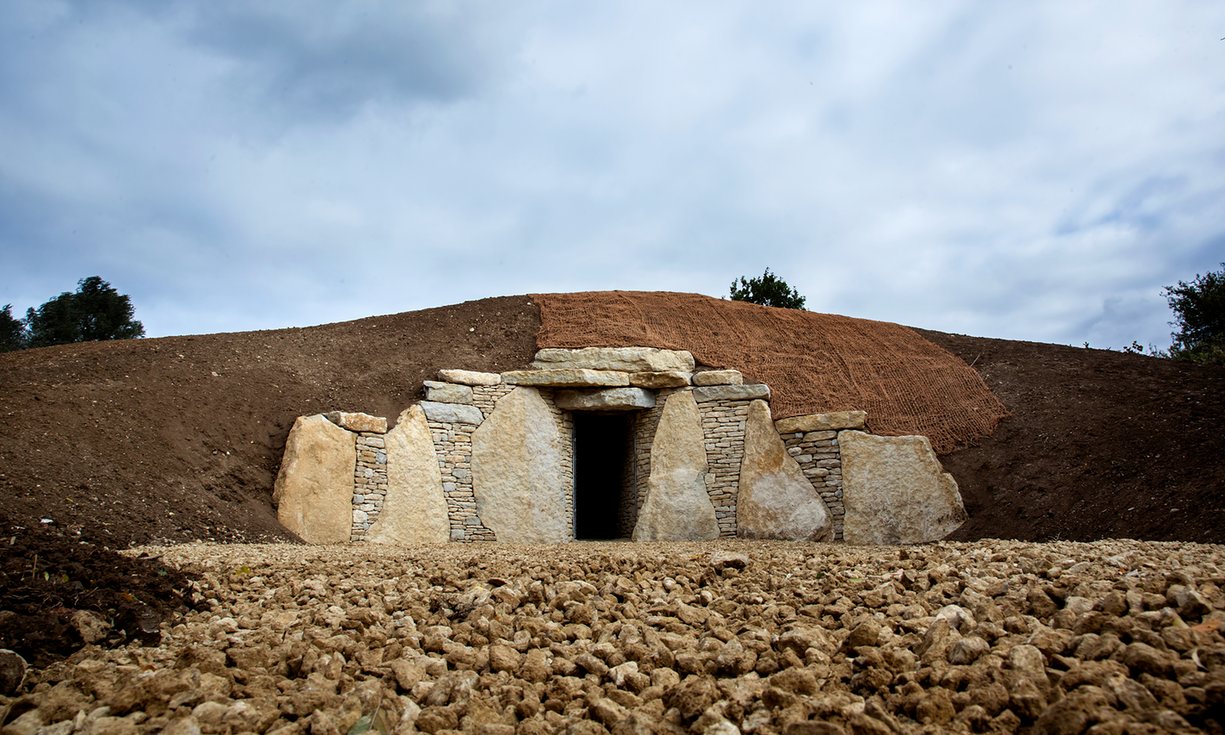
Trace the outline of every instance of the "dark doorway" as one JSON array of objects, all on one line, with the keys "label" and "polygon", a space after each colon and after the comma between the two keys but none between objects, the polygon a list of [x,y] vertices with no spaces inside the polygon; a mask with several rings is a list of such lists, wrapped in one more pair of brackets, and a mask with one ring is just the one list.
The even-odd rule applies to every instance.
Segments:
[{"label": "dark doorway", "polygon": [[637,514],[635,495],[631,490],[632,480],[633,413],[605,413],[575,412],[573,416],[575,436],[575,533],[578,540],[590,540],[628,538],[632,530]]}]

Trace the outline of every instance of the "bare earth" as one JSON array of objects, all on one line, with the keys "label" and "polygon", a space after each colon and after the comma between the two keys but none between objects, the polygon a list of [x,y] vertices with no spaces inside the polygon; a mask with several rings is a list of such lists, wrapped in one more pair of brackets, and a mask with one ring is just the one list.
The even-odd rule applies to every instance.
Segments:
[{"label": "bare earth", "polygon": [[1225,546],[1126,541],[1031,543],[1000,541],[880,548],[731,541],[699,544],[573,544],[560,546],[312,547],[289,545],[190,545],[148,550],[195,578],[200,609],[166,625],[157,647],[85,648],[64,661],[31,671],[22,698],[0,698],[4,733],[67,732],[425,732],[732,733],[1057,732],[1222,732],[1225,702]]}]

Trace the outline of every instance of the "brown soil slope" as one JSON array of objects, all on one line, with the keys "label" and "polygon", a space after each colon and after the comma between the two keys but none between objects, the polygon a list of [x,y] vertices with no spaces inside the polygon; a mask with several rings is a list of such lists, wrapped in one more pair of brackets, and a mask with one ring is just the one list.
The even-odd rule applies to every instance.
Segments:
[{"label": "brown soil slope", "polygon": [[[443,366],[502,371],[522,367],[531,359],[540,325],[537,307],[520,295],[311,328],[73,345],[0,355],[0,534],[8,539],[14,525],[31,527],[50,517],[48,527],[111,546],[166,540],[261,540],[285,537],[270,506],[271,489],[289,427],[297,415],[336,409],[365,411],[392,418],[419,395],[421,383]],[[971,517],[960,538],[1087,539],[1116,536],[1225,542],[1225,371],[1114,353],[923,332],[924,336],[969,361],[1011,412],[992,437],[943,459],[961,485]]]},{"label": "brown soil slope", "polygon": [[506,371],[527,365],[533,353],[539,322],[536,308],[523,296],[481,300],[453,306],[308,328],[69,345],[0,355],[0,520],[30,527],[46,517],[67,532],[110,545],[199,539],[246,540],[286,538],[271,509],[270,494],[288,431],[297,415],[339,409],[362,411],[391,418],[418,397],[421,384],[443,366]]},{"label": "brown soil slope", "polygon": [[1031,540],[1125,538],[1225,543],[1225,369],[1100,350],[922,332],[973,365],[1013,414],[979,445],[942,457],[943,464],[958,480],[970,519],[953,537],[964,540],[993,537]]}]

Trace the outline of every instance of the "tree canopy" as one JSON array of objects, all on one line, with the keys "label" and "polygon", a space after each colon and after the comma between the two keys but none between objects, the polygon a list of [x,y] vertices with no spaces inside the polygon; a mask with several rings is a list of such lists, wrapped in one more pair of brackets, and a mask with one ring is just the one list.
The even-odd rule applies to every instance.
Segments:
[{"label": "tree canopy", "polygon": [[762,276],[749,279],[742,276],[732,282],[730,289],[730,299],[740,301],[744,301],[767,306],[796,309],[803,309],[806,299],[782,279],[773,274],[767,266]]},{"label": "tree canopy", "polygon": [[119,293],[107,282],[97,275],[79,280],[76,292],[64,292],[35,308],[27,309],[25,320],[17,320],[12,316],[11,305],[6,305],[0,313],[0,351],[79,342],[135,338],[144,336],[144,326],[134,318],[134,309],[128,296]]},{"label": "tree canopy", "polygon": [[1225,364],[1225,263],[1221,263],[1221,270],[1196,276],[1190,283],[1180,281],[1174,286],[1168,286],[1163,291],[1170,309],[1174,312],[1176,321],[1171,323],[1179,329],[1171,335],[1173,341],[1168,354],[1174,358],[1206,363]]}]

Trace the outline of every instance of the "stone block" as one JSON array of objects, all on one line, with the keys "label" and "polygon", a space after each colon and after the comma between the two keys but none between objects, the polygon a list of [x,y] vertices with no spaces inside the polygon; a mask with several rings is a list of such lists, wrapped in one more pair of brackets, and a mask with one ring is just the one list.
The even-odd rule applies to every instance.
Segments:
[{"label": "stone block", "polygon": [[657,390],[664,388],[684,387],[690,385],[691,373],[678,371],[651,371],[630,373],[630,385],[637,387]]},{"label": "stone block", "polygon": [[362,432],[385,433],[387,429],[387,418],[373,416],[365,413],[332,411],[324,415],[328,420],[344,429],[355,432]]},{"label": "stone block", "polygon": [[587,369],[629,372],[692,372],[696,365],[690,352],[646,347],[588,347],[575,349],[545,348],[537,352],[531,367],[538,369]]},{"label": "stone block", "polygon": [[859,430],[864,428],[866,424],[866,412],[856,410],[811,414],[784,418],[776,421],[775,426],[779,434],[798,433],[804,433],[818,431],[833,431],[849,429]]},{"label": "stone block", "polygon": [[589,391],[563,390],[557,392],[555,400],[557,407],[566,410],[617,411],[640,410],[652,408],[656,403],[654,394],[649,391],[633,387],[621,387]]},{"label": "stone block", "polygon": [[713,370],[694,373],[692,380],[694,386],[738,385],[743,385],[743,377],[740,371],[732,369],[724,370]]},{"label": "stone block", "polygon": [[541,369],[534,370],[513,371],[501,374],[504,384],[543,387],[620,387],[629,385],[629,376],[626,372],[585,369]]},{"label": "stone block", "polygon": [[401,414],[395,426],[386,436],[387,462],[387,488],[381,513],[369,530],[367,540],[376,543],[403,544],[445,542],[449,540],[449,522],[440,469],[424,411],[419,404],[408,408]]},{"label": "stone block", "polygon": [[435,402],[461,404],[471,404],[473,400],[473,389],[466,385],[434,381],[424,381],[424,393],[427,401]]},{"label": "stone block", "polygon": [[280,469],[274,485],[273,498],[278,520],[284,527],[308,543],[323,544],[349,542],[352,522],[352,497],[354,493],[354,473],[356,466],[356,436],[321,415],[298,417],[289,433]]},{"label": "stone block", "polygon": [[568,503],[565,482],[562,475],[564,450],[562,430],[538,389],[520,386],[502,398],[487,420],[472,435],[472,465],[473,489],[480,521],[495,534],[498,541],[517,543],[552,543],[568,541],[572,535],[567,518]]},{"label": "stone block", "polygon": [[769,405],[760,399],[750,403],[746,422],[744,455],[741,466],[736,516],[738,535],[748,538],[817,541],[829,540],[832,532],[832,523],[827,507],[794,458],[787,451],[771,419]]},{"label": "stone block", "polygon": [[639,512],[637,524],[633,532],[633,540],[681,541],[714,539],[720,535],[714,507],[707,491],[708,467],[700,416],[692,392],[682,391],[669,395],[666,400],[651,444],[650,463],[646,497]]},{"label": "stone block", "polygon": [[845,507],[844,538],[848,544],[901,544],[930,542],[942,539],[962,524],[967,517],[957,485],[952,476],[944,472],[926,436],[878,436],[856,431],[844,431],[839,436],[842,453],[843,499]]},{"label": "stone block", "polygon": [[722,385],[693,388],[693,398],[699,403],[717,400],[769,400],[771,395],[769,387],[763,384],[749,384],[745,385]]},{"label": "stone block", "polygon": [[470,405],[421,401],[419,404],[422,409],[427,420],[442,423],[458,423],[474,425],[480,425],[484,419],[483,415],[477,407]]},{"label": "stone block", "polygon": [[501,375],[497,373],[492,373],[453,369],[443,369],[438,372],[438,380],[444,382],[472,386],[488,386],[497,385],[502,382]]}]

